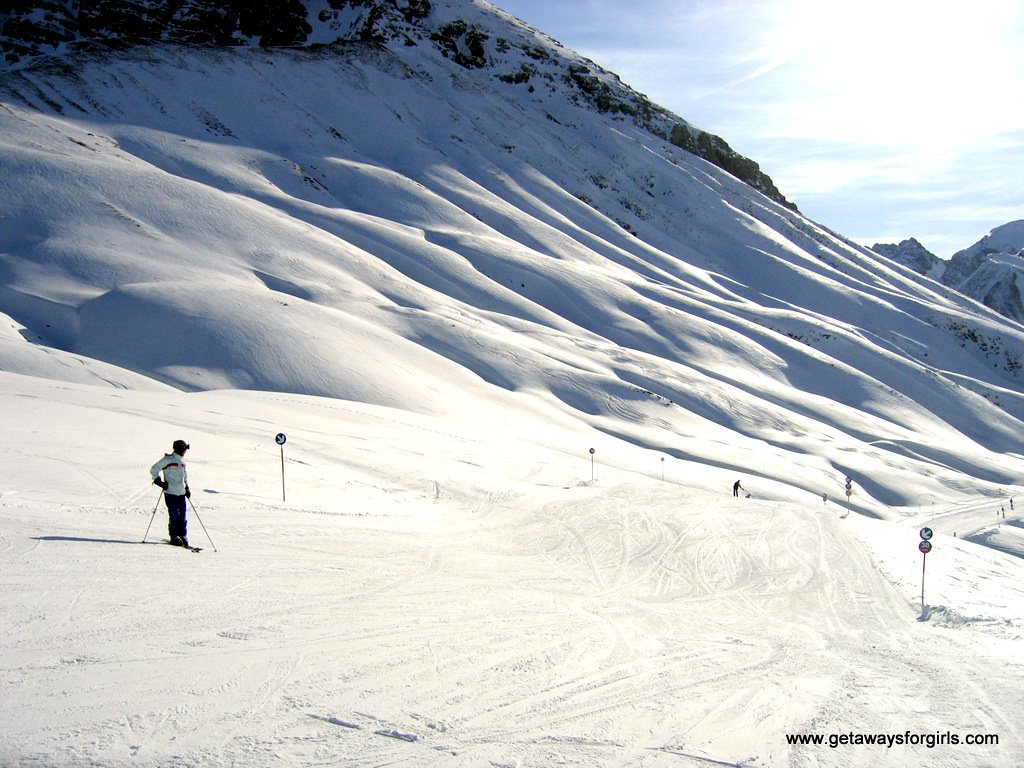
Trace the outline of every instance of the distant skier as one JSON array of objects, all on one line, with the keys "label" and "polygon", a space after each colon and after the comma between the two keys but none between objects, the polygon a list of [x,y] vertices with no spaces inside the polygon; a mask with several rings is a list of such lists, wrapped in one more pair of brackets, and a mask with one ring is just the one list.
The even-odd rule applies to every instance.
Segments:
[{"label": "distant skier", "polygon": [[[187,534],[186,499],[191,497],[184,457],[184,455],[190,447],[184,440],[175,440],[172,446],[172,453],[166,454],[152,466],[150,471],[153,482],[164,490],[164,499],[168,510],[169,518],[168,530],[171,544],[188,547]],[[159,476],[163,473],[163,479]]]},{"label": "distant skier", "polygon": [[741,490],[746,490],[742,488],[740,480],[737,480],[733,486],[733,497],[739,497]]}]

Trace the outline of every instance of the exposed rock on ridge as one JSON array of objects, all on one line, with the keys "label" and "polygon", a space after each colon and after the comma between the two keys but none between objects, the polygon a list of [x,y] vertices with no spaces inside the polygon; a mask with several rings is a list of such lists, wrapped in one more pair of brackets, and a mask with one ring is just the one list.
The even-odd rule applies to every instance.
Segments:
[{"label": "exposed rock on ridge", "polygon": [[[159,42],[200,46],[297,46],[352,42],[391,46],[432,45],[442,54],[465,68],[493,70],[494,76],[532,92],[539,81],[565,88],[567,98],[583,101],[599,112],[619,115],[677,146],[720,167],[777,202],[796,210],[754,161],[735,152],[726,141],[687,123],[622,83],[616,76],[563,48],[559,44],[477,0],[331,0],[315,4],[309,0],[266,0],[257,4],[241,0],[17,0],[0,18],[0,46],[6,67],[22,66],[40,56],[55,54],[72,47],[99,43],[118,46]],[[519,39],[509,40],[509,31],[515,31]]]},{"label": "exposed rock on ridge", "polygon": [[876,252],[923,275],[939,278],[945,269],[945,263],[935,255],[929,251],[915,238],[909,238],[897,244],[887,244],[877,243],[871,248]]}]

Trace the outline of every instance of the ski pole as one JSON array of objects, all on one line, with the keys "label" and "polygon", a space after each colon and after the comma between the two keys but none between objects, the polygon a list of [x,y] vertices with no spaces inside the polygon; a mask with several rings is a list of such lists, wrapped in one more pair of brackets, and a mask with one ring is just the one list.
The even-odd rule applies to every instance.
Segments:
[{"label": "ski pole", "polygon": [[196,517],[204,531],[214,551],[216,552],[218,551],[203,522],[194,504],[188,496],[188,501],[191,506]]},{"label": "ski pole", "polygon": [[142,543],[146,543],[146,540],[157,511],[160,502],[160,498],[163,492],[161,491],[158,497],[150,520],[145,533]]}]

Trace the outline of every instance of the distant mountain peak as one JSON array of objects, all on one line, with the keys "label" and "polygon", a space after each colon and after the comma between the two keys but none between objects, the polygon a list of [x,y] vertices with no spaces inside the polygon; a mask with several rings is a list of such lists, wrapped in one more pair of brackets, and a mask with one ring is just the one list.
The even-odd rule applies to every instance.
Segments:
[{"label": "distant mountain peak", "polygon": [[973,245],[953,255],[943,276],[943,282],[1004,315],[1020,322],[1024,322],[1024,219],[998,226]]},{"label": "distant mountain peak", "polygon": [[916,239],[912,237],[902,241],[898,244],[889,244],[877,243],[871,247],[876,252],[923,275],[936,277],[940,275],[944,268],[943,262],[935,255],[929,251]]},{"label": "distant mountain peak", "polygon": [[973,245],[958,252],[946,263],[939,259],[914,238],[905,239],[898,244],[875,244],[872,248],[875,252],[924,275],[934,278],[1011,319],[1024,323],[1024,219],[998,226]]},{"label": "distant mountain peak", "polygon": [[978,242],[955,255],[954,259],[961,254],[969,255],[1002,253],[1007,254],[1016,254],[1024,249],[1024,220],[1016,220],[997,227],[992,230]]}]

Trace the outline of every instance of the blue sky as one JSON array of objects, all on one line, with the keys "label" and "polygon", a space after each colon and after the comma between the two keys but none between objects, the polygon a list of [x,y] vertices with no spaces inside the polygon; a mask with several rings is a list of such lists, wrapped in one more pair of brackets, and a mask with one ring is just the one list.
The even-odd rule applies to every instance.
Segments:
[{"label": "blue sky", "polygon": [[757,161],[782,190],[808,217],[861,243],[894,242],[913,236],[943,259],[977,241],[994,227],[1024,217],[1024,4],[1017,0],[860,0],[840,3],[815,0],[522,0],[491,0],[494,4],[619,75],[630,86],[699,127],[719,135],[741,153]]}]

